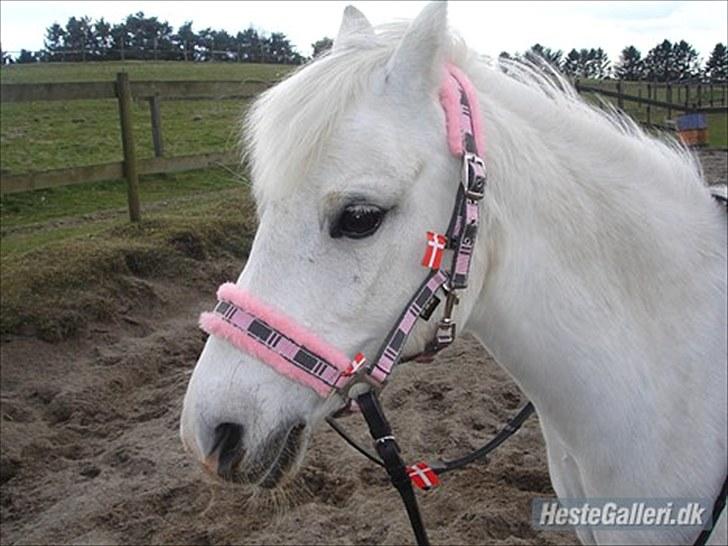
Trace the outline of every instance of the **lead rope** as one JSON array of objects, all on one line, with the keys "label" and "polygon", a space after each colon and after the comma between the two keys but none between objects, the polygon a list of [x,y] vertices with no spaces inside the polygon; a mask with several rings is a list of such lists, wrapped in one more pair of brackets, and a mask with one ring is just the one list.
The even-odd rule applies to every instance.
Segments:
[{"label": "lead rope", "polygon": [[371,435],[374,440],[374,446],[390,478],[391,483],[397,490],[404,503],[418,546],[429,546],[429,542],[412,484],[408,469],[400,455],[400,450],[387,420],[376,396],[372,390],[357,397],[357,402],[367,423]]},{"label": "lead rope", "polygon": [[[378,456],[359,444],[332,417],[326,419],[328,424],[351,446],[374,463],[385,468],[393,485],[400,495],[406,509],[418,546],[428,546],[429,542],[412,484],[411,467],[406,465],[400,455],[400,449],[376,395],[373,391],[368,391],[355,399],[368,425]],[[523,424],[534,411],[533,405],[529,401],[495,436],[484,445],[462,457],[448,461],[437,461],[423,467],[433,470],[433,477],[462,468],[475,461],[485,460],[486,456],[519,430]]]}]

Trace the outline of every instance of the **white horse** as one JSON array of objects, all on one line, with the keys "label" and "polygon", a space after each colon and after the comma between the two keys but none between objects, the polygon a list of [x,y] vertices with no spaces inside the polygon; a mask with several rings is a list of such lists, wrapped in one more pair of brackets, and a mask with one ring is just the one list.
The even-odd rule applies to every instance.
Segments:
[{"label": "white horse", "polygon": [[[486,141],[484,157],[490,174],[471,279],[454,314],[461,331],[471,332],[510,374],[537,408],[545,439],[553,488],[560,497],[716,498],[726,472],[726,216],[707,191],[695,158],[675,144],[654,139],[616,113],[605,113],[583,103],[564,80],[515,62],[505,70],[478,56],[447,30],[445,3],[430,4],[410,25],[389,25],[375,30],[356,9],[348,7],[332,51],[303,67],[260,97],[248,117],[248,143],[260,223],[251,252],[237,285],[282,311],[348,355],[373,353],[424,276],[419,261],[426,230],[447,228],[460,163],[447,151],[444,115],[436,99],[446,61],[467,73],[477,90]],[[213,335],[208,340],[189,383],[180,424],[185,447],[215,474],[271,487],[295,473],[303,457],[307,440],[320,421],[344,404],[340,398],[325,399]],[[583,543],[693,543],[696,531],[674,527],[631,531],[576,529]],[[406,354],[417,354],[434,334],[436,320],[418,324],[406,345]],[[710,540],[726,542],[725,513]]]}]

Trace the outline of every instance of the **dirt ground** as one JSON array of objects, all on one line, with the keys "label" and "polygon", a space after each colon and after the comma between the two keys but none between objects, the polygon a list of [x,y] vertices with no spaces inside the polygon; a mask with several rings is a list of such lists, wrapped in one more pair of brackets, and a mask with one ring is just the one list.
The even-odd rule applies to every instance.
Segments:
[{"label": "dirt ground", "polygon": [[[178,423],[185,386],[206,336],[194,326],[199,313],[214,304],[213,292],[220,281],[235,278],[243,264],[238,260],[204,263],[195,277],[175,284],[133,279],[153,295],[149,307],[123,309],[117,322],[94,325],[81,339],[52,344],[24,336],[2,340],[1,396],[2,432],[0,475],[0,539],[3,544],[232,543],[261,544],[392,544],[413,542],[409,526],[398,497],[383,472],[356,453],[325,426],[316,432],[299,479],[285,492],[253,495],[241,487],[219,484],[204,475],[183,451],[178,435]],[[525,401],[514,384],[472,339],[463,338],[431,364],[414,364],[384,392],[383,402],[406,455],[413,457],[453,456],[484,443]],[[536,532],[530,526],[530,504],[533,497],[553,495],[537,419],[533,416],[519,433],[496,451],[488,462],[444,477],[444,486],[419,496],[432,542],[440,544],[559,544],[576,542],[573,533]],[[708,180],[713,183],[727,180],[728,156],[724,151],[702,154]],[[344,422],[365,439],[363,420],[353,415]]]}]

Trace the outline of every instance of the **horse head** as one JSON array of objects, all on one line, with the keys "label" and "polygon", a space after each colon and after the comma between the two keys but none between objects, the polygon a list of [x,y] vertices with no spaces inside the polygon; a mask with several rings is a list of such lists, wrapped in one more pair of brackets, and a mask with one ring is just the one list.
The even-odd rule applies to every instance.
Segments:
[{"label": "horse head", "polygon": [[[332,49],[262,95],[247,116],[247,140],[260,224],[247,263],[235,287],[269,307],[350,358],[361,352],[371,358],[424,277],[421,261],[427,231],[447,229],[461,165],[449,151],[446,120],[438,97],[451,45],[444,2],[429,5],[410,25],[386,27],[376,34],[362,13],[348,6]],[[190,380],[181,420],[181,436],[186,447],[213,473],[231,480],[272,487],[294,472],[302,459],[310,432],[323,418],[345,405],[342,396],[325,397],[260,361],[252,352],[243,352],[221,336],[209,337]],[[404,356],[420,352],[435,332],[437,319],[418,324],[407,341]],[[482,285],[485,266],[482,254],[473,267],[470,294]],[[460,321],[471,307],[466,300],[457,308]]]}]

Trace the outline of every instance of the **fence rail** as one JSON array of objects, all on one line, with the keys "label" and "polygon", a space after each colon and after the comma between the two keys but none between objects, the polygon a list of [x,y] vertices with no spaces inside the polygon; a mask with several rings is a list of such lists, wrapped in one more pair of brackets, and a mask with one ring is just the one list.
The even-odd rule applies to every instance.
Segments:
[{"label": "fence rail", "polygon": [[[169,100],[218,100],[251,98],[269,87],[273,82],[251,79],[240,81],[145,81],[129,82],[127,73],[118,73],[116,81],[27,84],[0,84],[0,102],[5,103],[40,101],[103,100],[115,98],[118,102],[124,161],[11,175],[0,175],[0,194],[6,194],[67,185],[125,178],[128,186],[130,219],[135,222],[140,219],[138,188],[138,175],[180,172],[213,166],[235,164],[238,160],[238,155],[230,151],[171,157],[165,157],[161,118],[161,102]],[[133,100],[145,100],[149,103],[155,158],[137,160],[135,151],[131,118],[131,104]]]},{"label": "fence rail", "polygon": [[[3,194],[13,193],[64,186],[81,182],[86,183],[97,182],[124,178],[124,161],[109,163],[33,172],[25,174],[3,176],[2,181]],[[218,165],[228,165],[236,163],[240,157],[234,152],[230,151],[171,157],[157,157],[138,160],[138,175],[145,175],[167,173],[172,173],[205,168]]]},{"label": "fence rail", "polygon": [[630,95],[623,92],[620,87],[615,92],[602,87],[584,85],[578,82],[574,85],[579,93],[589,92],[599,94],[608,97],[617,98],[620,103],[626,101],[671,110],[682,112],[701,113],[722,113],[728,110],[727,106],[696,106],[691,104],[670,102]]},{"label": "fence rail", "polygon": [[[252,97],[272,84],[262,80],[246,80],[242,81],[147,81],[129,82],[133,99],[148,99],[157,95],[164,100],[173,99],[232,99]],[[103,82],[50,83],[18,84],[0,84],[0,94],[3,102],[56,101],[110,99],[118,98],[116,81]]]}]

